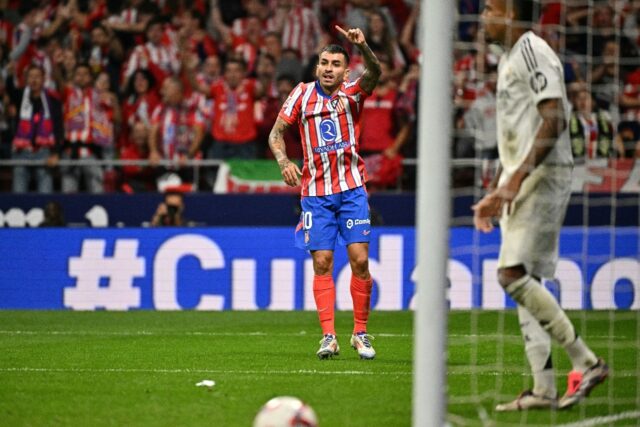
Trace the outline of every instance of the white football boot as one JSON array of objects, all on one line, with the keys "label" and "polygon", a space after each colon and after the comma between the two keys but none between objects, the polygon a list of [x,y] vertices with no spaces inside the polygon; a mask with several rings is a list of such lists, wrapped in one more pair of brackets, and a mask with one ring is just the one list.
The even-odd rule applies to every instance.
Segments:
[{"label": "white football boot", "polygon": [[336,336],[331,334],[327,334],[318,342],[321,344],[320,348],[316,353],[319,359],[326,359],[330,358],[335,355],[339,355],[340,348],[339,347]]},{"label": "white football boot", "polygon": [[[588,396],[594,387],[604,382],[609,372],[609,368],[603,359],[598,359],[597,363],[588,369],[581,375],[573,370],[570,374],[568,388],[565,394],[560,400],[558,405],[560,409],[565,409],[569,408],[583,399]],[[574,382],[578,382],[577,386]]]},{"label": "white football boot", "polygon": [[350,342],[352,347],[357,351],[361,359],[365,359],[369,360],[375,358],[376,353],[370,342],[374,337],[364,332],[352,335]]}]

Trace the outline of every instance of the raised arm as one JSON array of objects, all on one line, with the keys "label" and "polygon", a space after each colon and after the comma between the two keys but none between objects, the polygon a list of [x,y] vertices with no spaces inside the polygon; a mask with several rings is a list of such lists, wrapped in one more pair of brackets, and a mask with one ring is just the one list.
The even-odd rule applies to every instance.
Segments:
[{"label": "raised arm", "polygon": [[364,34],[359,28],[353,29],[346,31],[336,24],[335,28],[351,42],[357,46],[363,57],[366,69],[361,78],[360,85],[368,94],[372,93],[377,84],[381,71],[380,62],[366,42]]},{"label": "raised arm", "polygon": [[290,161],[286,153],[286,148],[284,138],[284,134],[290,125],[280,117],[278,117],[269,135],[269,146],[279,166],[285,183],[290,186],[294,187],[300,184],[299,178],[302,174],[300,170],[296,164]]}]

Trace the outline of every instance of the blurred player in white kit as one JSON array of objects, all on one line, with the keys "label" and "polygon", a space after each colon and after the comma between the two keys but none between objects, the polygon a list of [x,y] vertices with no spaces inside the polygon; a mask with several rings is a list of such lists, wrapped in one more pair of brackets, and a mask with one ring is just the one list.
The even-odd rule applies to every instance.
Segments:
[{"label": "blurred player in white kit", "polygon": [[[541,277],[554,277],[558,256],[559,235],[571,194],[571,175],[573,162],[567,126],[570,109],[564,84],[563,66],[555,53],[548,44],[529,29],[533,20],[534,1],[528,0],[486,0],[482,18],[487,40],[501,44],[506,51],[499,62],[498,73],[496,114],[498,148],[501,167],[487,195],[474,206],[474,225],[478,230],[489,232],[493,229],[492,218],[499,217],[502,239],[498,264],[498,281],[517,304],[519,321],[534,382],[533,389],[522,392],[514,401],[497,405],[496,411],[514,411],[541,408],[568,408],[587,396],[595,386],[603,382],[608,374],[608,366],[596,356],[577,333],[573,325],[554,297],[541,283]],[[572,364],[567,391],[559,400],[551,358],[551,338],[555,339],[566,351]]]}]

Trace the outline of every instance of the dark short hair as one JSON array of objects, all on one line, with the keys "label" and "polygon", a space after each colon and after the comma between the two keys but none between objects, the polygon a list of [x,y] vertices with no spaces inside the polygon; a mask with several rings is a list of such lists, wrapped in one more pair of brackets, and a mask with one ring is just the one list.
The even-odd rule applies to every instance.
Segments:
[{"label": "dark short hair", "polygon": [[134,86],[135,86],[134,82],[136,75],[141,74],[147,81],[149,85],[149,91],[152,92],[156,85],[156,80],[154,76],[148,69],[138,68],[133,73],[129,78],[127,83],[126,94],[130,95],[134,94]]},{"label": "dark short hair", "polygon": [[29,73],[32,70],[39,70],[42,74],[43,76],[47,74],[46,73],[45,70],[43,66],[35,63],[32,63],[28,65],[25,71],[25,74]]},{"label": "dark short hair", "polygon": [[514,10],[516,16],[518,20],[523,22],[532,23],[536,21],[537,19],[538,2],[534,0],[505,0],[511,3]]},{"label": "dark short hair", "polygon": [[145,35],[153,26],[158,25],[163,26],[165,22],[161,17],[155,17],[151,18],[147,23],[145,27]]},{"label": "dark short hair", "polygon": [[229,56],[224,64],[226,68],[226,66],[234,63],[240,65],[240,67],[244,70],[246,70],[247,66],[246,62],[240,57],[238,56]]},{"label": "dark short hair", "polygon": [[348,53],[345,48],[340,45],[335,44],[331,44],[326,46],[321,50],[320,55],[325,52],[332,54],[341,54],[344,56],[347,66],[350,62],[350,58]]},{"label": "dark short hair", "polygon": [[290,74],[284,73],[279,75],[278,75],[276,79],[277,82],[284,81],[286,81],[295,86],[298,81],[295,77]]},{"label": "dark short hair", "polygon": [[77,62],[74,68],[74,71],[80,68],[86,68],[88,71],[89,69],[90,74],[92,74],[92,70],[91,67],[88,62],[82,61],[78,62]]},{"label": "dark short hair", "polygon": [[265,59],[275,65],[277,64],[277,60],[276,59],[273,55],[267,53],[263,53],[259,55],[258,59]]},{"label": "dark short hair", "polygon": [[186,13],[192,18],[197,20],[198,24],[198,28],[202,29],[206,26],[206,22],[207,18],[205,14],[200,13],[199,11],[194,8],[190,8],[192,9],[188,9],[184,12]]}]

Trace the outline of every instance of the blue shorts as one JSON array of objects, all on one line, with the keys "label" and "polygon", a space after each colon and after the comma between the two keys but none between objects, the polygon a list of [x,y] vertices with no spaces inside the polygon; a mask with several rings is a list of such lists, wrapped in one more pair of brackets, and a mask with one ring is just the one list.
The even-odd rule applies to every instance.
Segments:
[{"label": "blue shorts", "polygon": [[343,245],[366,242],[370,241],[371,224],[368,200],[366,191],[363,186],[340,193],[327,196],[311,196],[302,198],[301,204],[302,210],[300,220],[295,233],[295,247],[306,250],[334,250],[337,242]]}]

